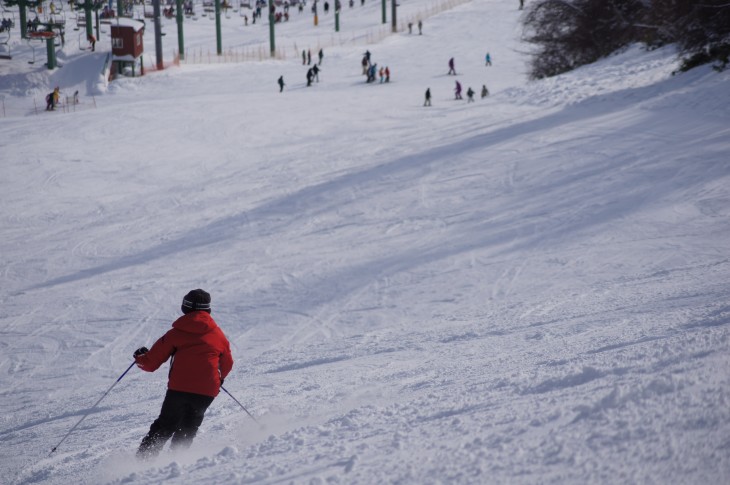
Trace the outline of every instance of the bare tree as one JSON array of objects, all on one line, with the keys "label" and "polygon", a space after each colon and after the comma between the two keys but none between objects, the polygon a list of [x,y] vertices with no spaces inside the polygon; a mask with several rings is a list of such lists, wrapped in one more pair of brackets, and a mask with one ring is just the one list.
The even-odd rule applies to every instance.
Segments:
[{"label": "bare tree", "polygon": [[631,43],[642,42],[652,47],[676,42],[685,56],[687,67],[712,60],[719,60],[724,68],[730,51],[730,2],[726,0],[539,0],[530,4],[523,21],[523,39],[534,45],[530,74],[533,79],[556,75],[602,58]]}]

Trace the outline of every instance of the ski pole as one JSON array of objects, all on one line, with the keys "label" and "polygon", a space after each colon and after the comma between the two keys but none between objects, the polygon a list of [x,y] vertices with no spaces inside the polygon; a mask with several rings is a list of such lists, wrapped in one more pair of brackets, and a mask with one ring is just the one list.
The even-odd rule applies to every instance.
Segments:
[{"label": "ski pole", "polygon": [[49,455],[49,456],[53,454],[56,450],[66,439],[81,423],[99,404],[109,393],[116,385],[129,371],[135,364],[133,361],[132,363],[124,372],[112,385],[101,397],[82,417],[68,432],[55,447],[54,446]]},{"label": "ski pole", "polygon": [[244,406],[226,389],[222,386],[221,385],[221,389],[227,394],[245,411],[257,424],[261,425],[261,424]]}]

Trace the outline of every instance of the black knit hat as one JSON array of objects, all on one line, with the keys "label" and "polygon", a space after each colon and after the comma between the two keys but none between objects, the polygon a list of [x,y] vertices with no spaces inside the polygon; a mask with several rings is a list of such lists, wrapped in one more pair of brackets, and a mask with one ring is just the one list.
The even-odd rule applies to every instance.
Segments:
[{"label": "black knit hat", "polygon": [[184,314],[186,314],[192,311],[204,311],[211,312],[210,306],[211,298],[209,293],[201,289],[196,289],[187,293],[183,299],[181,309]]}]

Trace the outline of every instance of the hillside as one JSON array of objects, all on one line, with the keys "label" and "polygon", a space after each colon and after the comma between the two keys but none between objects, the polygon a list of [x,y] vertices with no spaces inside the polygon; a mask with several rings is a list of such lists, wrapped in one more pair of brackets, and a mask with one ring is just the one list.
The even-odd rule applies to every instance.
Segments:
[{"label": "hillside", "polygon": [[[379,5],[372,1],[343,11],[343,42],[332,41],[332,17],[323,17],[316,35],[306,12],[280,27],[281,45],[325,46],[320,81],[307,88],[299,57],[221,64],[191,63],[107,84],[97,77],[107,44],[102,38],[94,55],[68,46],[63,67],[50,73],[17,57],[0,65],[0,89],[9,111],[0,121],[1,195],[0,452],[4,484],[373,483],[727,483],[730,479],[730,304],[730,99],[730,75],[702,68],[672,77],[678,61],[671,47],[647,52],[638,46],[568,74],[538,82],[527,82],[517,3],[485,0],[452,5],[425,18],[423,35],[402,32],[365,44],[369,32],[379,29]],[[198,286],[213,294],[213,315],[231,341],[236,365],[224,385],[262,424],[261,428],[224,393],[213,402],[191,450],[142,464],[133,458],[137,445],[159,413],[167,378],[166,365],[153,375],[133,368],[96,409],[91,407],[132,362],[132,351],[157,340],[178,316],[182,295]],[[82,103],[76,111],[33,114],[32,102],[57,84],[66,93],[79,89]],[[267,29],[257,23],[258,35],[227,20],[227,48],[264,42]],[[359,63],[366,48],[379,65],[391,67],[391,83],[366,84]],[[186,22],[191,49],[212,42],[211,21]],[[456,79],[478,91],[486,83],[491,94],[472,103],[452,99]],[[403,2],[404,16],[425,11],[430,2]],[[87,412],[89,416],[50,457],[49,452]],[[422,106],[426,87],[434,93],[432,108]],[[173,23],[166,23],[166,44],[174,44]],[[455,58],[458,77],[447,75],[449,57]],[[152,29],[144,35],[148,53],[154,51]],[[283,74],[287,85],[281,94],[275,80]],[[494,65],[483,65],[488,50]]]}]

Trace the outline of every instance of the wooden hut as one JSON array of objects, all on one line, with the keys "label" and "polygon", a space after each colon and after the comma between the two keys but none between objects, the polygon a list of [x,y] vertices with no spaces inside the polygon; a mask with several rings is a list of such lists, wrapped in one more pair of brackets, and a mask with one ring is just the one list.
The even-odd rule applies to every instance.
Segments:
[{"label": "wooden hut", "polygon": [[124,75],[131,71],[131,75],[135,77],[136,67],[139,63],[140,71],[140,75],[144,74],[143,56],[144,50],[144,44],[143,39],[145,24],[141,21],[123,17],[118,17],[110,21],[112,46],[112,76],[119,75]]}]

